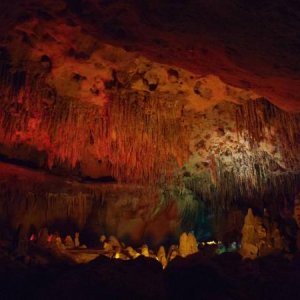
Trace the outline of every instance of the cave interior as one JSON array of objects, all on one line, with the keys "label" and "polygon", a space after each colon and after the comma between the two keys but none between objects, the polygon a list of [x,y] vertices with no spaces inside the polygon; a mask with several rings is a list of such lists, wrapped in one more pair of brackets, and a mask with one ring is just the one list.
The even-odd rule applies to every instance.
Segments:
[{"label": "cave interior", "polygon": [[300,272],[300,3],[296,1],[223,0],[219,1],[191,0],[187,1],[49,0],[2,0],[0,4],[0,277],[0,297],[6,299],[152,299],[300,299],[300,288],[297,283]]}]

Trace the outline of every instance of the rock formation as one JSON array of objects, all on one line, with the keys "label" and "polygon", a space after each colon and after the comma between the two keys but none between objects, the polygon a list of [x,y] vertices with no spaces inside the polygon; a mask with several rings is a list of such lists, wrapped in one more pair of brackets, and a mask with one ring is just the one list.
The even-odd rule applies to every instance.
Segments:
[{"label": "rock formation", "polygon": [[114,250],[113,249],[112,245],[108,242],[104,242],[104,244],[103,248],[106,252],[110,253]]},{"label": "rock formation", "polygon": [[[91,244],[98,245],[98,238],[102,231],[113,235],[118,239],[141,245],[148,240],[156,246],[166,241],[175,242],[178,232],[199,230],[205,218],[213,223],[220,213],[226,215],[230,210],[250,206],[257,207],[268,206],[273,217],[279,215],[282,207],[291,207],[300,187],[299,135],[300,129],[298,36],[297,36],[299,8],[296,0],[286,5],[283,0],[260,4],[256,3],[223,1],[220,5],[206,1],[193,1],[188,4],[171,1],[156,1],[150,4],[132,2],[84,0],[73,1],[57,0],[55,6],[49,1],[30,0],[18,5],[13,1],[2,0],[0,7],[3,12],[0,34],[0,156],[8,164],[1,164],[0,219],[11,228],[16,228],[18,224],[33,225],[39,229],[46,224],[62,232],[64,226],[72,226],[71,233],[80,230]],[[259,228],[256,235],[269,246],[269,229]],[[34,171],[11,166],[15,164],[38,169]],[[180,250],[185,256],[194,250]],[[213,230],[221,231],[219,223]],[[281,242],[275,238],[278,248]]]},{"label": "rock formation", "polygon": [[188,233],[188,234],[184,232],[180,235],[179,244],[179,253],[182,257],[186,257],[187,256],[198,252],[198,244],[196,239],[193,233],[191,232]]},{"label": "rock formation", "polygon": [[157,257],[161,264],[162,264],[163,268],[165,268],[167,264],[167,261],[165,249],[163,246],[160,246],[157,253]]},{"label": "rock formation", "polygon": [[18,258],[25,258],[27,254],[28,248],[28,232],[25,226],[21,224],[20,224],[15,234],[13,241],[13,254]]},{"label": "rock formation", "polygon": [[67,250],[68,249],[73,249],[75,246],[74,242],[71,236],[69,235],[67,235],[64,240],[64,244]]},{"label": "rock formation", "polygon": [[179,244],[179,252],[182,257],[184,257],[188,255],[189,254],[189,250],[188,237],[187,232],[186,234],[185,232],[180,235]]},{"label": "rock formation", "polygon": [[45,227],[43,227],[39,232],[37,240],[37,244],[42,247],[48,247],[49,240],[49,236],[48,229]]},{"label": "rock formation", "polygon": [[80,235],[79,232],[77,232],[75,233],[74,244],[75,248],[79,248],[80,247],[80,243],[79,236]]},{"label": "rock formation", "polygon": [[269,220],[265,218],[261,218],[257,216],[254,216],[253,212],[251,208],[249,208],[246,216],[245,217],[244,225],[242,231],[242,236],[240,253],[244,258],[248,258],[253,259],[259,256],[264,256],[276,251],[278,252],[283,251],[285,246],[283,238],[280,232],[276,223]]},{"label": "rock formation", "polygon": [[118,249],[122,248],[120,243],[116,237],[112,236],[110,236],[109,239],[109,243],[112,247],[113,248],[118,248]]},{"label": "rock formation", "polygon": [[299,193],[296,198],[294,204],[294,217],[299,229],[300,229],[300,193]]},{"label": "rock formation", "polygon": [[140,254],[135,250],[131,247],[130,246],[125,249],[129,256],[129,257],[133,258],[137,258]]},{"label": "rock formation", "polygon": [[168,262],[172,261],[175,257],[179,255],[179,251],[177,246],[175,245],[171,245],[168,252],[167,259]]},{"label": "rock formation", "polygon": [[149,251],[149,249],[147,245],[145,243],[141,248],[141,254],[146,257],[149,257],[150,256]]}]

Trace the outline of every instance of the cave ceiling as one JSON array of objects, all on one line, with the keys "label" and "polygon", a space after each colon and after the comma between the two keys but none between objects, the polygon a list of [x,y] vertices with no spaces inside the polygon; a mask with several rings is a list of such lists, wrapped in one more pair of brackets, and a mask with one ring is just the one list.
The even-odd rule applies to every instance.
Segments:
[{"label": "cave ceiling", "polygon": [[212,191],[217,189],[219,198],[236,198],[261,192],[281,184],[299,186],[300,72],[300,5],[298,1],[258,1],[96,1],[92,0],[60,1],[6,1],[1,1],[0,56],[1,103],[0,108],[0,155],[7,160],[26,163],[55,173],[82,178],[110,178],[123,183],[164,184],[180,178],[191,189],[201,192],[203,197],[212,197]]}]

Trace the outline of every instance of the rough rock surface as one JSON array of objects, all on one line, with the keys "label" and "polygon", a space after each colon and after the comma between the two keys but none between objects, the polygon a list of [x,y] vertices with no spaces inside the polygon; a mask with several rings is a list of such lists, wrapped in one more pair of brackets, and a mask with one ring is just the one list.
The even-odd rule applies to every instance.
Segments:
[{"label": "rough rock surface", "polygon": [[260,256],[264,256],[269,254],[273,252],[279,252],[283,250],[285,246],[282,235],[276,225],[272,223],[265,218],[261,218],[253,215],[251,207],[246,214],[244,224],[242,231],[242,236],[240,254],[245,258],[255,259]]},{"label": "rough rock surface", "polygon": [[[150,3],[135,1],[58,0],[54,1],[14,1],[3,0],[0,4],[1,15],[0,38],[0,158],[13,163],[22,164],[81,181],[118,182],[151,187],[142,197],[129,193],[117,201],[109,201],[107,214],[99,216],[99,207],[89,207],[89,202],[84,192],[71,196],[67,193],[47,195],[47,204],[63,198],[63,208],[82,225],[88,212],[93,211],[91,219],[106,219],[107,231],[117,236],[128,236],[137,243],[141,237],[160,242],[167,236],[175,236],[181,226],[187,231],[193,229],[203,205],[216,210],[228,211],[235,206],[255,206],[262,211],[264,203],[274,215],[279,215],[278,208],[293,202],[295,194],[299,192],[300,160],[299,75],[299,5],[297,1],[232,1],[191,1],[185,3],[178,1],[154,1]],[[41,213],[35,215],[31,209],[23,221],[28,224],[31,217],[40,225],[49,217]],[[100,224],[93,222],[88,231],[96,231],[93,238],[98,241]],[[25,198],[32,204],[39,193],[25,192]],[[3,208],[9,197],[18,198],[16,194],[4,190]],[[60,215],[53,206],[39,208],[43,212],[50,209],[54,215]],[[13,212],[13,220],[22,218],[21,213]],[[20,207],[26,207],[25,200]]]},{"label": "rough rock surface", "polygon": [[[300,25],[298,20],[300,7],[297,1],[291,1],[288,6],[284,0],[262,2],[258,1],[250,2],[245,0],[237,2],[226,0],[221,2],[191,1],[187,4],[183,2],[173,1],[151,1],[151,3],[131,1],[125,3],[118,1],[56,1],[55,7],[51,1],[26,1],[13,10],[16,1],[1,1],[1,10],[3,14],[2,35],[6,34],[17,26],[21,39],[27,42],[28,48],[37,43],[41,44],[37,33],[23,28],[23,22],[29,22],[38,26],[36,30],[44,28],[48,24],[60,26],[60,30],[49,31],[44,36],[44,42],[65,40],[68,26],[93,36],[105,42],[111,43],[145,55],[155,60],[184,67],[198,74],[215,74],[231,84],[245,88],[251,88],[282,106],[292,111],[299,110],[298,96],[299,92],[299,38],[297,34]],[[86,46],[84,50],[74,48],[73,54],[77,59],[88,60],[93,46],[84,40]],[[44,65],[48,68],[47,61]]]},{"label": "rough rock surface", "polygon": [[198,252],[198,244],[196,239],[193,233],[190,232],[188,233],[185,232],[180,235],[179,244],[179,254],[183,257],[187,257],[185,256],[191,255]]}]

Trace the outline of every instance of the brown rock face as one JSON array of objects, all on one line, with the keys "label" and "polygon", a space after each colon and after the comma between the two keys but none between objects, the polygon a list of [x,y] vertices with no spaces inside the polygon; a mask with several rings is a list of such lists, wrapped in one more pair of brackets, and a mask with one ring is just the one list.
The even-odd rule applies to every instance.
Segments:
[{"label": "brown rock face", "polygon": [[138,4],[134,0],[125,3],[115,2],[101,2],[91,1],[83,2],[81,7],[85,8],[83,14],[81,9],[73,6],[82,23],[88,27],[97,37],[104,37],[118,45],[123,45],[161,62],[168,63],[183,67],[198,74],[215,74],[227,83],[243,88],[252,89],[259,94],[268,98],[280,107],[293,112],[300,109],[298,96],[300,83],[299,36],[300,25],[299,21],[300,9],[298,1],[291,1],[288,6],[284,0],[274,1],[245,1],[234,2],[227,0],[221,3],[217,1],[189,1],[188,3],[179,1],[152,1],[148,3]]},{"label": "brown rock face", "polygon": [[[88,36],[93,35],[97,41],[110,43],[151,58],[156,61],[185,68],[199,75],[213,74],[218,76],[227,83],[239,87],[253,90],[283,108],[294,112],[300,109],[298,96],[300,75],[299,46],[299,22],[300,8],[297,1],[291,1],[288,6],[284,0],[272,1],[241,1],[237,3],[227,0],[221,3],[214,1],[191,1],[187,3],[178,1],[155,1],[141,3],[134,1],[96,1],[92,0],[80,1],[67,1],[59,0],[53,5],[52,1],[29,1],[16,5],[16,1],[1,1],[3,14],[1,30],[4,42],[8,40],[12,31],[18,32],[21,48],[13,50],[24,53],[15,54],[15,58],[24,55],[25,47],[29,50],[39,43],[38,51],[57,52],[51,57],[56,65],[60,58],[59,51],[62,41],[72,39],[78,43],[69,43],[68,55],[82,61],[89,61],[96,47],[95,43],[90,43]],[[43,64],[45,69],[51,69],[51,64],[44,60]],[[78,35],[70,31],[70,27],[82,35],[83,39],[78,39]],[[46,27],[50,28],[40,37],[36,31],[43,32]],[[24,23],[31,23],[32,29],[24,28]],[[55,50],[48,46],[52,42],[56,43]],[[85,77],[76,76],[81,80]],[[97,83],[94,89],[98,90]]]}]

